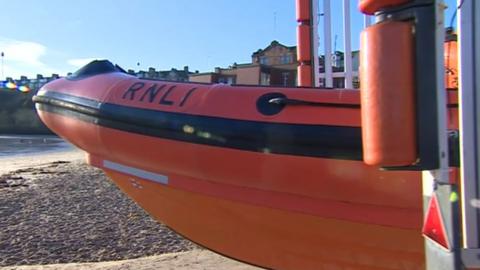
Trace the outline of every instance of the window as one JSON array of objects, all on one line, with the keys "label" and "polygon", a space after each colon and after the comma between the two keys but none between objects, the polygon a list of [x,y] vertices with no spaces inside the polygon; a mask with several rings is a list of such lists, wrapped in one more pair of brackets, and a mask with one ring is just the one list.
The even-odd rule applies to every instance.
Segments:
[{"label": "window", "polygon": [[260,85],[270,85],[270,74],[262,72],[260,77]]},{"label": "window", "polygon": [[288,54],[284,54],[286,55],[282,55],[280,58],[280,63],[283,64],[288,64],[292,63],[292,56]]},{"label": "window", "polygon": [[282,78],[283,86],[288,86],[289,72],[282,72]]},{"label": "window", "polygon": [[262,56],[259,58],[260,64],[267,65],[268,65],[268,58],[264,56]]},{"label": "window", "polygon": [[218,83],[227,84],[229,84],[230,85],[235,83],[234,77],[229,76],[227,77],[219,77],[218,79]]}]

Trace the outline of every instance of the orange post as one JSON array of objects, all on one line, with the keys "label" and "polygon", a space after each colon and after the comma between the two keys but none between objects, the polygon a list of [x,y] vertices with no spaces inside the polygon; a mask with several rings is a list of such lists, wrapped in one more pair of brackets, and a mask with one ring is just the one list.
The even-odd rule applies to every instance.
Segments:
[{"label": "orange post", "polygon": [[446,40],[444,44],[444,51],[445,73],[446,71],[445,78],[445,87],[448,89],[458,89],[458,51],[456,35],[450,28],[448,33],[447,31],[447,36]]},{"label": "orange post", "polygon": [[312,81],[312,68],[310,65],[306,65],[302,64],[297,67],[298,79],[298,84],[299,86],[303,86],[310,85]]},{"label": "orange post", "polygon": [[299,86],[308,87],[312,87],[312,66],[311,68],[312,60],[312,50],[311,37],[312,33],[311,22],[311,9],[310,0],[296,0],[296,17],[298,23],[297,30],[297,58],[299,65],[297,69],[298,83]]},{"label": "orange post", "polygon": [[374,25],[363,31],[361,35],[361,43],[360,56],[361,64],[360,69],[362,120],[363,154],[365,163],[384,167],[393,166],[407,166],[415,163],[417,155],[415,109],[414,66],[414,53],[412,27],[410,23],[404,22],[395,22],[391,21]]},{"label": "orange post", "polygon": [[310,63],[311,59],[311,50],[310,52],[311,46],[311,40],[310,35],[311,29],[309,25],[298,25],[297,28],[297,58],[298,62],[303,63]]},{"label": "orange post", "polygon": [[311,13],[310,0],[296,0],[296,18],[298,22],[303,21],[309,21],[310,19]]}]

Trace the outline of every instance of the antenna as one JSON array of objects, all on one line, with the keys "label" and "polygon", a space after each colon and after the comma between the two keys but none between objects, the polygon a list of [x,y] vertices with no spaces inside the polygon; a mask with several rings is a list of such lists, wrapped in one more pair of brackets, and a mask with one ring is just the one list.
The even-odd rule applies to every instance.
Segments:
[{"label": "antenna", "polygon": [[2,50],[1,55],[1,71],[2,81],[5,77],[4,76],[4,53]]},{"label": "antenna", "polygon": [[335,34],[334,41],[334,50],[333,51],[335,55],[337,44],[337,40],[338,36],[339,35]]},{"label": "antenna", "polygon": [[277,17],[277,13],[275,10],[273,13],[273,32],[275,38],[276,36],[276,31]]}]

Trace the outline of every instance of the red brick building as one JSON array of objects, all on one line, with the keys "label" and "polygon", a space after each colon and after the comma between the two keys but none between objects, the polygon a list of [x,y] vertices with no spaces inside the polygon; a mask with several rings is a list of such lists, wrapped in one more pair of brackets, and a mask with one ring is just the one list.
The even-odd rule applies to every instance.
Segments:
[{"label": "red brick building", "polygon": [[234,84],[257,85],[292,86],[296,86],[296,71],[297,67],[296,52],[296,46],[286,46],[274,40],[270,45],[263,49],[260,49],[252,54],[252,63],[240,64],[235,63],[231,66],[227,68],[215,68],[215,72],[199,73],[194,73],[189,75],[189,80],[193,82],[219,83]]},{"label": "red brick building", "polygon": [[[252,54],[252,59],[251,63],[239,64],[234,63],[233,65],[227,68],[221,68],[217,67],[214,72],[198,73],[190,73],[189,80],[193,82],[257,85],[288,86],[296,86],[297,74],[297,65],[298,67],[296,46],[286,46],[276,41],[272,41],[270,45],[263,49],[258,50]],[[331,56],[332,61],[333,85],[334,88],[344,88],[344,53],[336,50]],[[354,82],[353,84],[355,88],[359,87],[358,75],[359,59],[359,51],[352,52]],[[325,70],[324,63],[325,58],[322,54],[319,58],[319,72],[324,74]],[[324,79],[320,79],[320,88],[325,85]]]}]

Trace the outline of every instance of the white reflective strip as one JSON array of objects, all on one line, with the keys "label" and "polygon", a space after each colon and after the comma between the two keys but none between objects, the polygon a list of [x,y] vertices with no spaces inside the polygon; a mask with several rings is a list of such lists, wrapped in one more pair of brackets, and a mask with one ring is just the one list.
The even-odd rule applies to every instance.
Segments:
[{"label": "white reflective strip", "polygon": [[136,176],[140,178],[153,181],[162,184],[168,184],[168,176],[162,175],[132,167],[113,162],[112,161],[104,160],[102,165],[106,168],[134,176]]}]

